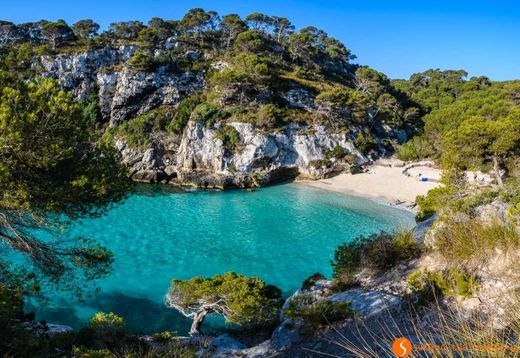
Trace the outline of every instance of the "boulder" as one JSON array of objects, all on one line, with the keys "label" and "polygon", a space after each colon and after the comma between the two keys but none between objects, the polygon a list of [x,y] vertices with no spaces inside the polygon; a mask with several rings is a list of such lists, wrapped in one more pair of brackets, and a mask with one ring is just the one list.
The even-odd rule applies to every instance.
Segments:
[{"label": "boulder", "polygon": [[346,302],[351,302],[351,309],[363,316],[370,316],[379,314],[390,308],[399,306],[403,303],[402,299],[398,296],[375,290],[356,289],[352,289],[347,291],[335,294],[327,298],[327,300],[337,303]]},{"label": "boulder", "polygon": [[202,357],[207,357],[209,356],[213,358],[226,357],[230,357],[234,353],[238,352],[247,348],[247,347],[233,338],[227,334],[223,334],[215,338],[209,343],[208,347],[204,349],[197,352],[197,356]]}]

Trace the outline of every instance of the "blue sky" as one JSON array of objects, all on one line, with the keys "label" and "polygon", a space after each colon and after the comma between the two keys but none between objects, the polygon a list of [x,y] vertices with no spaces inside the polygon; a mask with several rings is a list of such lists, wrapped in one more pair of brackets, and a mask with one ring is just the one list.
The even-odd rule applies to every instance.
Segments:
[{"label": "blue sky", "polygon": [[0,19],[18,23],[43,19],[54,20],[61,18],[71,23],[84,18],[92,18],[106,28],[110,22],[136,19],[146,22],[150,17],[158,16],[167,19],[177,19],[190,8],[201,7],[207,10],[215,10],[221,14],[236,13],[243,15],[258,11],[268,14],[288,17],[298,27],[313,25],[322,29],[345,43],[358,57],[357,62],[368,65],[394,78],[408,78],[410,74],[430,68],[453,69],[465,69],[472,75],[486,75],[495,80],[520,79],[520,1],[416,0],[396,1],[348,0],[198,0],[143,1],[127,0],[110,0],[70,1],[36,0],[14,1],[4,0],[1,5]]}]

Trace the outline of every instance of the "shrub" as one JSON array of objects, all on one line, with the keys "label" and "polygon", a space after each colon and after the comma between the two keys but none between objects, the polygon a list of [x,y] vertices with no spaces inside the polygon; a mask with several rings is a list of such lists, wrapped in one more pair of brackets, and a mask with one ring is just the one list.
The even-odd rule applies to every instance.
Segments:
[{"label": "shrub", "polygon": [[491,188],[481,188],[477,190],[467,185],[465,177],[450,171],[450,174],[444,173],[442,179],[443,186],[429,190],[426,196],[418,196],[416,199],[419,209],[416,215],[416,221],[423,221],[437,212],[455,212],[463,214],[471,215],[476,207],[483,205],[488,204],[499,198],[507,202],[516,201],[512,196],[515,191],[511,186],[505,185],[499,189]]},{"label": "shrub", "polygon": [[407,231],[401,230],[393,234],[383,232],[366,237],[359,237],[350,242],[341,245],[335,250],[334,258],[331,262],[334,272],[334,278],[338,287],[341,288],[347,287],[353,283],[355,275],[364,269],[372,271],[388,270],[403,261],[409,260],[418,256],[420,252],[420,248],[416,241],[412,230]]},{"label": "shrub", "polygon": [[323,159],[321,160],[313,160],[309,161],[308,166],[309,168],[313,168],[317,169],[322,168],[329,168],[332,164],[333,163],[329,160],[327,159]]},{"label": "shrub", "polygon": [[376,143],[375,139],[369,135],[366,135],[362,133],[360,133],[356,138],[354,142],[354,143],[356,147],[361,153],[366,154],[371,150],[373,149]]},{"label": "shrub", "polygon": [[302,68],[300,67],[294,71],[294,75],[299,78],[312,81],[316,81],[319,80],[319,76],[317,76],[316,72],[312,70],[306,68]]},{"label": "shrub", "polygon": [[140,71],[148,71],[154,68],[156,64],[154,59],[152,55],[149,51],[140,49],[135,52],[135,53],[129,60],[128,64],[133,68]]},{"label": "shrub", "polygon": [[320,300],[316,301],[314,297],[307,295],[301,295],[291,299],[285,313],[286,316],[291,319],[302,319],[307,324],[314,328],[318,328],[318,327],[346,319],[352,316],[351,306],[351,302],[340,302],[338,303],[327,300]]},{"label": "shrub", "polygon": [[74,347],[72,353],[73,357],[78,358],[113,358],[114,356],[110,350],[106,349],[90,349],[83,347]]},{"label": "shrub", "polygon": [[237,130],[233,127],[229,125],[221,125],[217,130],[215,134],[216,138],[221,140],[225,149],[230,152],[235,152],[241,142],[240,136]]},{"label": "shrub", "polygon": [[327,149],[325,153],[325,158],[327,159],[331,159],[333,158],[338,159],[342,157],[346,151],[342,146],[338,145],[337,145],[332,149]]},{"label": "shrub", "polygon": [[191,115],[191,119],[199,123],[201,123],[208,127],[213,126],[217,121],[228,118],[230,114],[213,105],[208,103],[201,103],[194,109]]},{"label": "shrub", "polygon": [[166,125],[166,130],[170,132],[174,132],[178,134],[181,134],[189,120],[192,113],[195,109],[202,101],[202,96],[198,94],[192,94],[181,101],[178,106],[175,115],[168,125]]},{"label": "shrub", "polygon": [[462,264],[469,267],[478,265],[486,262],[490,252],[493,252],[495,248],[500,248],[506,250],[511,247],[517,247],[520,243],[520,236],[514,225],[502,223],[494,220],[489,223],[484,223],[478,220],[473,220],[469,219],[456,221],[452,219],[443,222],[442,225],[437,226],[435,234],[435,245],[443,256],[450,262],[456,264]]},{"label": "shrub", "polygon": [[95,129],[99,129],[100,124],[102,119],[100,110],[98,104],[99,99],[98,94],[92,92],[88,97],[83,108],[83,115],[85,119],[89,126]]},{"label": "shrub", "polygon": [[363,171],[361,167],[357,165],[351,165],[349,168],[350,174],[354,175],[363,173]]},{"label": "shrub", "polygon": [[476,277],[460,270],[456,268],[452,268],[443,272],[437,271],[432,271],[425,269],[422,271],[417,271],[408,276],[407,280],[414,294],[417,298],[420,304],[425,304],[434,301],[436,298],[444,296],[461,296],[467,298],[472,296],[478,289],[479,283]]},{"label": "shrub", "polygon": [[111,312],[109,313],[97,312],[89,321],[89,327],[99,332],[115,332],[124,331],[126,326],[123,318]]},{"label": "shrub", "polygon": [[148,145],[150,140],[150,134],[155,131],[164,130],[167,122],[174,112],[173,108],[169,106],[162,106],[130,120],[124,122],[118,126],[110,129],[106,135],[107,137],[114,136],[122,136],[130,147],[139,147]]},{"label": "shrub", "polygon": [[268,127],[272,128],[283,124],[285,115],[285,111],[273,104],[264,104],[259,107],[254,118],[254,123],[262,127]]},{"label": "shrub", "polygon": [[169,342],[173,339],[174,335],[174,333],[169,331],[164,331],[166,332],[155,333],[152,337],[154,342],[161,343],[165,343]]}]

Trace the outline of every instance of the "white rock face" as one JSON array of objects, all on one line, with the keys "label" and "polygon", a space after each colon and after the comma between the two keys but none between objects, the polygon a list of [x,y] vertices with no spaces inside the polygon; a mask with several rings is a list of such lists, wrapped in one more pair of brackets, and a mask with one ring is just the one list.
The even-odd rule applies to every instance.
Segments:
[{"label": "white rock face", "polygon": [[[223,187],[227,185],[247,186],[255,184],[243,181],[255,173],[266,176],[285,170],[290,170],[285,175],[293,177],[299,173],[310,176],[316,174],[308,167],[311,161],[324,159],[327,151],[337,146],[343,147],[345,151],[354,155],[358,164],[364,163],[368,160],[359,153],[346,133],[329,133],[320,127],[288,126],[279,132],[269,133],[255,128],[249,123],[232,122],[228,124],[237,130],[241,143],[236,152],[231,153],[226,150],[222,141],[216,137],[216,129],[207,127],[194,121],[189,121],[182,136],[175,143],[170,136],[166,136],[149,147],[139,149],[129,148],[120,140],[116,144],[124,159],[124,163],[130,166],[133,174],[140,173],[136,179],[142,180],[143,171],[149,173],[143,176],[150,176],[150,171],[159,171],[158,177],[167,177],[172,178],[179,174],[181,182],[185,181],[196,184],[202,180],[212,186]],[[164,139],[170,142],[165,144]]]},{"label": "white rock face", "polygon": [[180,171],[201,170],[205,170],[217,173],[222,173],[226,167],[224,157],[225,153],[222,141],[215,138],[215,131],[211,129],[205,128],[203,124],[190,121],[185,129],[184,135],[181,142],[177,156],[177,166]]},{"label": "white rock face", "polygon": [[[235,153],[227,153],[221,140],[215,138],[215,130],[206,128],[201,124],[190,121],[185,130],[177,155],[177,167],[179,171],[205,171],[209,173],[227,175],[232,171],[237,175],[246,175],[256,172],[269,172],[284,168],[296,168],[300,173],[309,174],[309,162],[315,160],[324,160],[326,151],[339,145],[356,157],[359,164],[368,161],[357,150],[346,134],[329,133],[320,127],[313,128],[309,132],[307,127],[288,126],[278,133],[268,133],[254,128],[251,124],[234,122],[229,124],[236,129],[242,142],[239,150]],[[300,134],[303,130],[307,130],[307,134]]]},{"label": "white rock face", "polygon": [[135,53],[137,46],[122,46],[118,48],[108,48],[69,55],[65,54],[54,56],[39,56],[33,63],[33,67],[40,69],[42,76],[57,79],[62,87],[71,91],[75,98],[79,100],[84,100],[92,93],[99,91],[99,103],[103,117],[110,121],[110,125],[117,125],[123,121],[144,113],[160,105],[175,105],[187,94],[202,88],[203,82],[203,74],[190,72],[180,73],[169,72],[166,66],[160,67],[151,72],[135,71],[125,64]]},{"label": "white rock face", "polygon": [[96,76],[101,69],[117,65],[126,61],[137,51],[137,46],[122,46],[118,48],[107,48],[70,55],[62,54],[55,56],[41,56],[33,63],[33,67],[41,67],[42,72],[42,76],[57,79],[62,87],[71,91],[76,99],[85,100],[91,92],[95,89],[96,83]]},{"label": "white rock face", "polygon": [[298,108],[310,111],[316,109],[316,104],[314,98],[307,90],[303,89],[291,89],[285,93],[283,97],[288,101],[290,106],[294,108]]},{"label": "white rock face", "polygon": [[345,148],[348,152],[354,154],[360,163],[366,160],[357,150],[346,134],[328,133],[321,127],[315,127],[306,134],[300,134],[309,128],[292,125],[285,127],[283,132],[277,133],[266,133],[255,130],[251,124],[239,123],[230,123],[238,131],[245,147],[233,157],[233,163],[238,172],[247,172],[264,167],[275,168],[284,166],[289,167],[297,167],[303,173],[308,173],[309,162],[324,159],[326,151],[338,146]]},{"label": "white rock face", "polygon": [[116,125],[127,119],[135,117],[161,105],[175,105],[187,94],[202,88],[203,80],[202,75],[189,72],[179,74],[168,72],[166,67],[160,67],[154,72],[137,72],[128,67],[123,67],[122,71],[108,75],[102,73],[97,75],[97,84],[100,90],[100,107],[105,118],[110,118],[110,125]]}]

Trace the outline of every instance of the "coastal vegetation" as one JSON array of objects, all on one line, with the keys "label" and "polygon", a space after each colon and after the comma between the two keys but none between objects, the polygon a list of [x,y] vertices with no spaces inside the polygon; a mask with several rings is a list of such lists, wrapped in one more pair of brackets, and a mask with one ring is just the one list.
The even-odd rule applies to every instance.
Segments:
[{"label": "coastal vegetation", "polygon": [[200,327],[208,314],[215,313],[223,316],[227,322],[244,327],[251,327],[270,324],[276,321],[282,302],[281,290],[274,286],[265,284],[261,279],[254,277],[247,277],[230,272],[210,278],[195,277],[189,280],[173,280],[167,296],[167,305],[177,310],[193,321],[189,334],[195,336],[200,334]]},{"label": "coastal vegetation", "polygon": [[334,258],[331,262],[334,272],[334,278],[337,289],[342,290],[354,284],[356,275],[365,270],[374,272],[388,270],[400,263],[414,258],[420,255],[421,249],[414,236],[413,231],[408,231],[402,230],[392,234],[383,232],[366,237],[359,237],[354,240],[339,246],[334,253]]},{"label": "coastal vegetation", "polygon": [[[124,199],[131,189],[129,162],[146,167],[137,169],[162,175],[170,180],[182,177],[178,161],[192,173],[210,171],[200,181],[207,188],[217,166],[232,177],[239,166],[227,162],[246,148],[246,137],[262,133],[254,153],[273,152],[271,157],[260,157],[241,166],[254,169],[240,174],[259,186],[274,174],[268,168],[285,169],[278,158],[297,152],[279,143],[293,143],[295,137],[314,143],[330,143],[306,158],[305,169],[331,171],[340,163],[353,175],[362,171],[361,166],[381,157],[395,154],[404,161],[431,159],[443,169],[442,185],[417,198],[417,221],[434,218],[433,228],[421,242],[414,231],[383,232],[341,244],[334,252],[332,287],[322,283],[324,296],[363,287],[362,276],[380,277],[390,272],[404,277],[402,296],[427,307],[442,298],[470,299],[499,275],[514,282],[514,257],[520,248],[518,225],[520,209],[520,81],[495,82],[486,77],[470,77],[464,70],[430,70],[412,75],[409,80],[393,80],[369,67],[351,63],[355,56],[339,41],[313,26],[298,29],[286,18],[255,13],[243,18],[235,14],[223,15],[197,8],[191,10],[179,20],[151,19],[146,25],[138,21],[117,22],[101,33],[100,26],[88,18],[69,26],[64,20],[15,24],[0,20],[0,126],[0,252],[10,253],[0,257],[0,354],[16,356],[194,356],[194,345],[202,349],[201,325],[208,315],[218,314],[232,327],[251,331],[273,328],[284,315],[294,329],[300,321],[313,332],[333,323],[352,321],[358,314],[351,300],[335,302],[319,296],[314,290],[325,277],[317,274],[305,281],[300,294],[283,305],[282,291],[258,278],[230,272],[207,278],[174,279],[166,297],[167,305],[193,321],[190,332],[196,339],[184,345],[170,331],[151,336],[152,345],[128,330],[123,318],[113,313],[97,313],[83,329],[49,338],[46,324],[36,323],[32,314],[23,311],[25,297],[44,298],[47,290],[59,290],[80,298],[97,279],[110,275],[114,258],[109,250],[88,238],[65,238],[63,232],[74,219],[98,216]],[[103,50],[112,51],[108,61],[97,72],[75,77],[44,69],[42,64],[85,53],[99,55]],[[188,131],[196,138],[219,144],[222,152],[204,152],[210,165],[194,155],[184,157],[175,151],[189,140]],[[128,76],[129,92],[114,99],[116,88],[111,81],[118,76]],[[423,258],[440,263],[438,269],[420,267]],[[485,266],[502,254],[501,268]],[[122,150],[130,148],[137,158],[122,158]],[[76,84],[90,76],[104,82]],[[470,321],[443,325],[455,330]],[[252,126],[246,136],[237,124]],[[234,186],[247,187],[247,179]],[[172,140],[161,143],[160,134]],[[142,84],[159,83],[155,89]],[[163,180],[159,175],[152,176],[154,182]],[[485,337],[499,338],[495,331]]]}]

